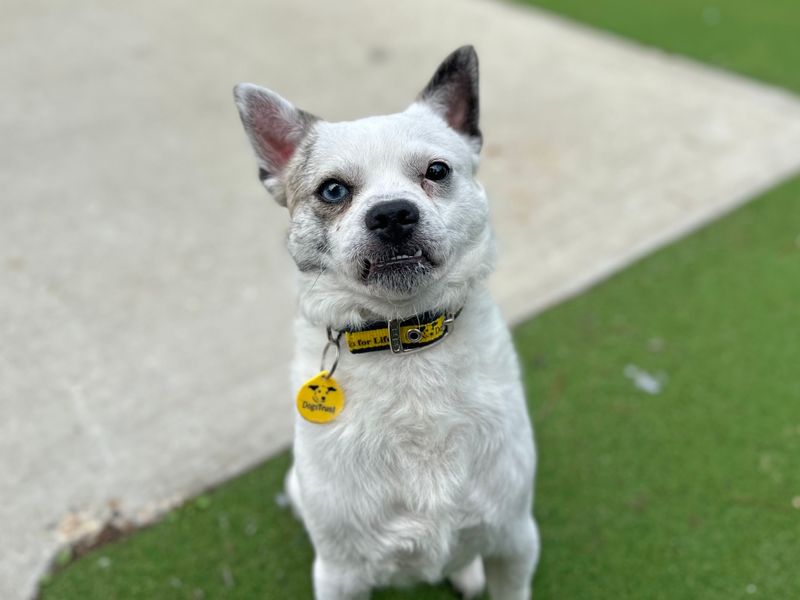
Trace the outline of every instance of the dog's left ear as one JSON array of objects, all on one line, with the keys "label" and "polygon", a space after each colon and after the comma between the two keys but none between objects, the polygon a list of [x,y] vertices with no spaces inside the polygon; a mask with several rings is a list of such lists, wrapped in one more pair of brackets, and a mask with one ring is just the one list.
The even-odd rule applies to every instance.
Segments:
[{"label": "dog's left ear", "polygon": [[421,93],[418,100],[426,104],[439,115],[456,131],[468,137],[479,151],[482,141],[482,136],[479,126],[479,74],[477,53],[472,45],[466,45],[461,47],[448,56],[438,68],[430,81]]}]

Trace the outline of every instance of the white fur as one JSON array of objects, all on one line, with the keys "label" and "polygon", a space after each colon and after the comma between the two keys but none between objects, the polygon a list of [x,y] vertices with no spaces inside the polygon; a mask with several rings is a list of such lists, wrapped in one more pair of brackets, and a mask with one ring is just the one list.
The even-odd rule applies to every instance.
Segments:
[{"label": "white fur", "polygon": [[[485,286],[495,261],[485,191],[475,180],[480,140],[455,132],[441,116],[441,108],[420,100],[403,113],[345,123],[313,122],[306,142],[279,175],[292,220],[288,246],[297,263],[313,265],[299,274],[299,306],[292,377],[294,389],[318,372],[328,326],[337,329],[371,320],[411,316],[429,310],[462,310],[447,338],[438,345],[414,354],[394,355],[388,351],[351,355],[344,346],[335,377],[345,394],[345,410],[332,422],[319,426],[296,416],[293,465],[285,485],[296,514],[302,518],[316,551],[313,573],[316,600],[349,600],[368,597],[372,588],[418,581],[437,582],[448,575],[465,598],[479,595],[485,578],[493,600],[529,599],[531,579],[539,555],[539,537],[531,514],[535,455],[531,428],[511,336]],[[365,285],[358,271],[373,242],[363,217],[375,203],[400,197],[414,203],[420,214],[418,230],[436,267],[406,291]],[[322,223],[314,192],[321,179],[344,172],[358,190],[347,209]],[[453,168],[446,191],[431,189],[416,175],[429,161],[442,159]]]},{"label": "white fur", "polygon": [[[343,356],[335,377],[346,393],[346,409],[333,423],[321,427],[297,417],[294,446],[297,487],[292,494],[318,553],[315,582],[318,598],[354,598],[373,587],[419,580],[434,582],[463,568],[479,555],[495,567],[486,570],[493,600],[527,598],[531,575],[538,556],[538,536],[530,514],[535,457],[531,431],[510,336],[485,289],[473,289],[452,333],[441,345],[419,353],[396,357],[387,352]],[[297,387],[317,370],[326,332],[299,316],[296,323],[298,346],[291,377]],[[324,592],[328,586],[343,590],[341,594]],[[335,571],[336,583],[324,574]]]},{"label": "white fur", "polygon": [[485,574],[482,560],[480,556],[476,556],[474,560],[468,565],[460,570],[450,575],[450,580],[454,587],[461,595],[464,600],[472,600],[481,595],[485,587]]},{"label": "white fur", "polygon": [[[363,136],[375,147],[364,159],[372,190],[340,220],[340,233],[332,239],[332,256],[323,275],[313,273],[300,275],[300,315],[296,322],[297,349],[292,374],[295,389],[317,371],[326,336],[324,325],[341,326],[362,321],[365,315],[406,317],[431,308],[463,309],[449,337],[437,347],[400,357],[387,352],[351,355],[345,350],[334,377],[345,391],[346,409],[333,423],[321,427],[297,416],[294,448],[297,489],[293,496],[317,551],[314,575],[318,599],[358,598],[374,587],[420,580],[434,582],[465,567],[480,556],[487,560],[490,590],[495,600],[526,598],[538,552],[538,537],[530,514],[535,459],[530,426],[511,338],[483,283],[493,264],[494,253],[483,190],[472,179],[472,154],[460,138],[443,129],[441,147],[434,146],[428,153],[445,155],[465,173],[452,202],[434,204],[396,172],[402,157],[393,141],[410,134],[401,130],[408,115],[398,115],[333,126],[330,135],[346,141]],[[438,279],[409,298],[374,297],[349,271],[348,255],[364,235],[363,216],[374,201],[400,193],[417,201],[433,237],[440,236],[447,266]],[[444,126],[417,106],[412,134],[428,137]],[[335,150],[336,161],[353,161],[360,145],[353,140],[351,156],[345,143]]]},{"label": "white fur", "polygon": [[[317,123],[312,132],[316,140],[307,157],[298,157],[295,163],[306,162],[314,171],[335,172],[356,164],[364,182],[360,197],[337,223],[335,235],[331,235],[329,253],[323,257],[325,272],[301,274],[299,309],[311,322],[339,327],[362,324],[366,315],[407,317],[432,308],[458,309],[464,302],[474,282],[484,281],[494,268],[495,250],[488,218],[488,204],[483,188],[474,178],[478,158],[469,142],[457,134],[424,104],[416,103],[402,113],[343,123]],[[434,275],[436,280],[417,289],[413,295],[407,297],[375,293],[357,280],[355,255],[363,246],[368,233],[363,226],[364,215],[376,202],[397,197],[413,200],[421,213],[421,227],[434,247],[435,258],[446,265]],[[453,169],[453,189],[446,201],[428,198],[417,181],[411,180],[403,171],[406,162],[416,154],[426,161],[432,157],[446,159]],[[288,247],[293,255],[303,254],[307,243],[308,229],[318,226],[310,216],[312,208],[306,203],[293,210]]]}]

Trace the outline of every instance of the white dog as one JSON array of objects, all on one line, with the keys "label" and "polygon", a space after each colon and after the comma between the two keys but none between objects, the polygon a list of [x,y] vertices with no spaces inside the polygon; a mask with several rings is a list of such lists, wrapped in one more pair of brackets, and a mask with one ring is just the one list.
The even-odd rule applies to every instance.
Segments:
[{"label": "white dog", "polygon": [[341,123],[324,122],[298,109],[273,92],[251,84],[238,84],[234,94],[246,132],[256,152],[262,183],[291,216],[288,247],[299,269],[299,310],[292,378],[299,391],[293,468],[287,476],[287,491],[314,544],[313,583],[317,600],[368,598],[372,588],[418,581],[437,582],[446,576],[465,597],[479,596],[486,582],[493,600],[528,599],[539,552],[539,536],[531,514],[535,457],[532,433],[510,334],[485,286],[495,258],[485,193],[475,178],[480,147],[477,55],[470,46],[458,49],[443,62],[417,100],[405,112]]}]

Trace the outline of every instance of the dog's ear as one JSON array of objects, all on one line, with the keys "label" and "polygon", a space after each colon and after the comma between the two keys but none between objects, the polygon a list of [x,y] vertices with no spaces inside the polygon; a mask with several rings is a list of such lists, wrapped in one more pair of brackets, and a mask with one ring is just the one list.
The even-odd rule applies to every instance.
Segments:
[{"label": "dog's ear", "polygon": [[477,54],[473,46],[467,45],[461,47],[448,56],[441,64],[427,85],[421,93],[418,100],[425,103],[455,130],[471,139],[479,151],[483,137],[479,127],[479,71]]},{"label": "dog's ear", "polygon": [[244,128],[256,154],[259,167],[259,179],[280,205],[286,205],[286,197],[280,176],[312,125],[317,119],[312,115],[296,108],[290,103],[270,90],[248,83],[241,83],[234,87],[234,96]]}]

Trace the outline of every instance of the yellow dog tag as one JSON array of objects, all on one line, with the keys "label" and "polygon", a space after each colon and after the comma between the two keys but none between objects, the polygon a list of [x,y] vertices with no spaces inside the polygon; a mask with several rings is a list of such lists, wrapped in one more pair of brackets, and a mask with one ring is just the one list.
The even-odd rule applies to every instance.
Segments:
[{"label": "yellow dog tag", "polygon": [[301,416],[312,423],[324,424],[330,422],[340,414],[344,406],[344,395],[339,385],[332,377],[328,377],[328,372],[323,370],[303,384],[297,393],[297,409]]}]

